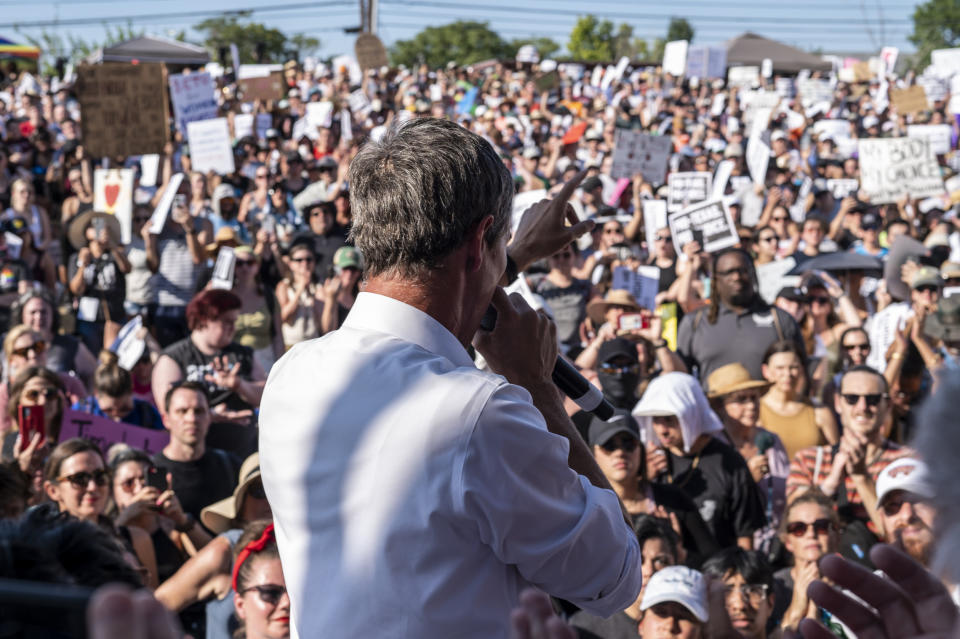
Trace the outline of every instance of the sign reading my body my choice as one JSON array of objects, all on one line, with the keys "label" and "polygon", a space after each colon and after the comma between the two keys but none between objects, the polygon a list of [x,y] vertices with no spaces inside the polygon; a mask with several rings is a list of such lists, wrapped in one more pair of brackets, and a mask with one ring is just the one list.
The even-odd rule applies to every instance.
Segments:
[{"label": "sign reading my body my choice", "polygon": [[872,203],[878,204],[895,202],[906,194],[913,198],[925,198],[942,194],[945,190],[939,165],[928,138],[906,138],[863,139],[859,140],[859,157],[861,172],[861,189],[868,194]]}]

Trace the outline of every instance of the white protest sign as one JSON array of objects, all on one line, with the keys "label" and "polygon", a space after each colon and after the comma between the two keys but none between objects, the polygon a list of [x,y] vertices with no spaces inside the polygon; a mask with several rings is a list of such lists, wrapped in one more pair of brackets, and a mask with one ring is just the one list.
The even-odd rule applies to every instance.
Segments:
[{"label": "white protest sign", "polygon": [[251,114],[234,114],[234,139],[240,140],[239,139],[249,136],[254,136],[254,114],[250,113]]},{"label": "white protest sign", "polygon": [[515,232],[519,224],[523,214],[527,209],[540,200],[548,198],[548,194],[546,189],[539,189],[537,190],[522,192],[515,195],[513,201],[513,208],[511,226],[512,232]]},{"label": "white protest sign", "polygon": [[785,99],[790,99],[794,97],[796,92],[794,81],[792,78],[777,77],[775,81],[775,90],[778,95]]},{"label": "white protest sign", "polygon": [[360,85],[363,79],[362,71],[357,60],[353,56],[347,55],[341,55],[334,58],[330,64],[336,74],[346,75],[349,79],[350,85]]},{"label": "white protest sign", "polygon": [[855,179],[827,179],[826,184],[827,188],[835,199],[841,199],[855,194],[859,188],[859,182]]},{"label": "white protest sign", "polygon": [[332,124],[332,117],[334,106],[332,102],[326,101],[321,102],[310,102],[306,104],[306,116],[307,124],[319,128],[329,128]]},{"label": "white protest sign", "polygon": [[614,77],[615,81],[620,81],[622,78],[629,64],[630,60],[628,56],[622,56],[618,62],[615,68],[614,73]]},{"label": "white protest sign", "polygon": [[952,147],[952,141],[953,129],[951,125],[947,124],[943,124],[935,125],[908,125],[907,129],[908,137],[913,138],[924,138],[930,141],[930,145],[934,154],[941,155],[949,153]]},{"label": "white protest sign", "polygon": [[645,238],[648,246],[648,250],[652,250],[656,234],[658,230],[668,227],[667,214],[667,204],[665,200],[653,199],[642,200],[643,217],[644,215]]},{"label": "white protest sign", "polygon": [[722,93],[714,95],[711,106],[711,115],[718,117],[722,115],[724,111],[726,103],[726,94]]},{"label": "white protest sign", "polygon": [[759,294],[768,304],[773,304],[780,289],[785,285],[783,279],[786,274],[795,266],[795,260],[792,256],[786,258],[763,264],[756,265],[756,270],[758,282]]},{"label": "white protest sign", "polygon": [[222,289],[229,290],[233,288],[233,283],[236,258],[233,248],[226,246],[221,246],[218,251],[216,260],[211,278],[211,287],[217,289]]},{"label": "white protest sign", "polygon": [[750,175],[755,184],[764,184],[771,154],[771,149],[762,139],[759,135],[752,135],[749,140],[746,151],[746,160]]},{"label": "white protest sign", "polygon": [[608,65],[605,70],[600,86],[601,91],[606,91],[615,79],[615,75],[616,69],[613,65]]},{"label": "white protest sign", "polygon": [[724,79],[726,70],[726,48],[704,45],[691,45],[688,49],[686,63],[686,76],[704,79]]},{"label": "white protest sign", "polygon": [[159,154],[147,154],[140,157],[140,176],[139,185],[145,187],[152,187],[156,186],[159,173]]},{"label": "white protest sign", "polygon": [[351,112],[347,109],[342,109],[340,113],[341,135],[342,142],[348,142],[353,139],[352,122]]},{"label": "white protest sign", "polygon": [[734,245],[740,241],[729,210],[723,200],[710,200],[686,208],[681,211],[670,214],[668,220],[677,254],[682,253],[682,247],[693,240],[699,241],[703,250],[711,253]]},{"label": "white protest sign", "polygon": [[796,90],[804,105],[808,107],[816,103],[825,102],[831,103],[833,100],[833,89],[828,79],[814,78],[802,78],[798,77],[796,83]]},{"label": "white protest sign", "polygon": [[663,71],[677,77],[683,76],[685,71],[686,65],[687,52],[689,44],[686,40],[670,41],[665,45],[662,65]]},{"label": "white protest sign", "polygon": [[760,84],[760,69],[756,66],[734,66],[727,69],[727,87],[750,87]]},{"label": "white protest sign", "polygon": [[534,45],[528,44],[519,48],[516,55],[516,61],[522,63],[529,63],[534,64],[540,61],[539,53]]},{"label": "white protest sign", "polygon": [[771,78],[773,74],[773,64],[771,58],[763,58],[761,65],[761,74],[763,78]]},{"label": "white protest sign", "polygon": [[163,229],[173,201],[184,178],[184,173],[177,173],[172,176],[163,193],[151,217],[150,224],[150,234],[159,235]]},{"label": "white protest sign", "polygon": [[182,133],[187,133],[186,126],[189,122],[216,118],[218,114],[218,107],[215,92],[215,86],[211,75],[206,72],[194,72],[196,73],[169,75],[170,97],[173,105],[175,122],[178,130]]},{"label": "white protest sign", "polygon": [[935,66],[946,70],[952,73],[956,73],[960,72],[960,48],[953,48],[949,49],[940,49],[931,51],[931,63]]},{"label": "white protest sign", "polygon": [[836,141],[843,139],[847,139],[851,137],[851,133],[850,122],[846,120],[818,120],[813,127],[813,132],[818,134],[822,139],[825,135]]},{"label": "white protest sign", "polygon": [[685,172],[683,173],[672,173],[668,178],[668,193],[667,210],[673,212],[706,200],[711,196],[712,174],[708,172]]},{"label": "white protest sign", "polygon": [[146,350],[145,341],[139,337],[138,333],[142,327],[142,317],[137,315],[123,326],[113,344],[110,346],[110,350],[116,353],[118,357],[118,365],[129,372],[140,360]]},{"label": "white protest sign", "polygon": [[7,245],[7,256],[11,259],[19,259],[22,250],[23,240],[20,236],[10,232],[5,232],[4,235]]},{"label": "white protest sign", "polygon": [[234,157],[226,118],[217,118],[210,120],[191,122],[187,124],[190,141],[190,150],[192,166],[194,170],[205,173],[211,170],[222,175],[226,175],[235,172]]},{"label": "white protest sign", "polygon": [[932,197],[944,193],[944,185],[936,157],[927,138],[860,139],[858,148],[861,174],[861,187],[870,198],[871,203],[878,204],[894,202],[907,194],[912,198]]},{"label": "white protest sign", "polygon": [[721,198],[725,192],[727,184],[735,164],[734,160],[723,160],[718,164],[714,174],[711,199]]},{"label": "white protest sign", "polygon": [[134,174],[134,169],[95,169],[94,174],[94,210],[100,212],[114,215],[119,223],[121,230],[121,239],[124,244],[128,244],[131,240]]},{"label": "white protest sign", "polygon": [[883,63],[883,73],[886,75],[892,75],[894,72],[899,54],[899,49],[896,47],[886,46],[881,49],[880,57]]},{"label": "white protest sign", "polygon": [[642,173],[645,179],[652,184],[662,184],[665,179],[667,164],[671,151],[671,138],[666,136],[654,136],[627,129],[617,128],[615,132],[615,144],[611,174],[612,178],[632,178],[637,172]]},{"label": "white protest sign", "polygon": [[917,84],[923,87],[928,101],[931,105],[936,101],[941,101],[946,99],[948,89],[946,80],[944,79],[931,76],[921,76],[916,79]]},{"label": "white protest sign", "polygon": [[629,291],[640,306],[645,309],[652,310],[656,308],[656,298],[659,288],[660,269],[655,266],[641,266],[634,270],[624,266],[620,266],[613,269],[613,280],[610,288]]},{"label": "white protest sign", "polygon": [[370,100],[361,88],[350,93],[348,100],[349,107],[352,112],[358,114],[364,114],[370,109]]}]

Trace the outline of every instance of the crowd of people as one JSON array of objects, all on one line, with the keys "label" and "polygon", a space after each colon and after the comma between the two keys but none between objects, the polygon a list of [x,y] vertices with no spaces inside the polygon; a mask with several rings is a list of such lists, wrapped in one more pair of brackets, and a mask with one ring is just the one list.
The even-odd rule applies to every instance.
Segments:
[{"label": "crowd of people", "polygon": [[[244,101],[229,75],[217,80],[219,109],[229,119],[240,113],[270,114],[272,128],[234,141],[235,174],[193,172],[188,145],[174,125],[153,186],[140,185],[141,158],[96,158],[86,153],[82,112],[71,84],[23,81],[9,70],[0,97],[3,139],[0,148],[0,331],[3,335],[1,508],[8,536],[25,545],[48,538],[45,560],[60,566],[31,569],[0,559],[0,576],[93,586],[116,581],[149,588],[194,637],[288,637],[291,611],[258,457],[259,410],[269,372],[291,347],[339,330],[365,286],[365,258],[352,239],[351,163],[364,143],[423,117],[451,119],[491,143],[512,176],[515,194],[544,189],[549,198],[575,179],[569,210],[572,222],[593,221],[588,234],[519,269],[519,290],[553,318],[561,350],[617,410],[604,421],[567,402],[568,413],[634,526],[642,556],[643,589],[632,605],[604,619],[558,598],[553,603],[581,637],[700,636],[709,618],[708,583],[722,582],[725,610],[737,634],[752,639],[798,631],[804,618],[819,621],[838,637],[853,639],[853,631],[807,595],[810,584],[825,577],[820,560],[834,553],[873,569],[871,546],[886,541],[933,570],[935,495],[925,461],[912,446],[920,403],[937,392],[942,372],[960,368],[960,227],[949,197],[875,204],[856,188],[840,198],[826,180],[859,180],[857,146],[839,143],[815,125],[819,120],[845,120],[852,139],[905,136],[909,123],[952,123],[954,150],[960,130],[943,99],[924,112],[899,114],[883,92],[900,79],[834,84],[830,98],[816,104],[785,95],[762,124],[746,127],[751,88],[692,81],[651,68],[632,70],[603,88],[561,69],[556,86],[542,91],[536,65],[368,70],[352,85],[348,68],[284,66],[285,96],[277,102]],[[723,198],[738,231],[738,244],[708,254],[697,240],[675,247],[671,225],[650,221],[647,203],[668,198],[666,185],[640,173],[619,182],[612,176],[618,127],[669,137],[669,172],[711,172],[733,161]],[[105,450],[91,440],[59,436],[69,410],[170,434],[168,444],[152,454],[118,442]],[[117,218],[94,208],[93,169],[104,166],[136,168],[131,241],[123,243]],[[621,272],[656,268],[654,304],[642,305],[632,290],[614,287]],[[771,148],[767,175],[751,180],[745,154],[750,134],[764,137]],[[345,115],[320,128],[307,122],[308,103],[332,100]],[[213,266],[224,246],[235,254],[232,289],[212,285]],[[172,181],[181,183],[162,230],[150,221]],[[414,221],[383,219],[384,237],[419,233]],[[345,100],[358,89],[369,98],[363,110],[351,114]],[[24,627],[66,622],[23,611]],[[954,151],[937,157],[944,177],[953,175]],[[26,409],[38,407],[42,424],[25,431]],[[337,377],[339,367],[316,362],[316,376]],[[820,259],[843,254],[870,257],[867,263]],[[121,331],[136,320],[132,341]],[[101,555],[98,566],[77,565]]]}]

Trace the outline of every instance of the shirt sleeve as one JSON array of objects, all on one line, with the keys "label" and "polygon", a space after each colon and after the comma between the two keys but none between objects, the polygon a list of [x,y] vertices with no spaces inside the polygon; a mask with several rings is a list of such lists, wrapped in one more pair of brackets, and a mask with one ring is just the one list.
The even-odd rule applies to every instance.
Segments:
[{"label": "shirt sleeve", "polygon": [[693,313],[686,314],[681,321],[678,329],[677,348],[677,353],[684,362],[689,371],[693,371],[696,362],[692,352],[693,346],[693,321],[696,316],[704,312],[700,310]]},{"label": "shirt sleeve", "polygon": [[787,480],[786,493],[788,498],[799,489],[806,489],[812,486],[813,482],[812,472],[808,467],[805,460],[804,451],[799,451],[790,465],[790,472]]},{"label": "shirt sleeve", "polygon": [[548,431],[543,418],[524,389],[506,384],[498,388],[486,403],[465,446],[459,469],[453,473],[452,491],[455,508],[477,527],[478,536],[503,563],[515,566],[524,579],[552,595],[562,598],[593,614],[606,617],[629,606],[638,596],[641,584],[641,558],[635,534],[624,520],[617,496],[611,491],[598,488],[568,467],[569,441]]}]

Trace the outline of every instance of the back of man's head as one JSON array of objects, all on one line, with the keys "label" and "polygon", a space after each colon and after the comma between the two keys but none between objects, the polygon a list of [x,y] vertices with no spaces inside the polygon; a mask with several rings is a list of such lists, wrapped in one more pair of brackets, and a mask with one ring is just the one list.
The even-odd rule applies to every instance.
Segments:
[{"label": "back of man's head", "polygon": [[439,266],[442,260],[462,244],[470,231],[486,216],[493,216],[493,222],[485,238],[489,243],[497,239],[509,223],[514,187],[510,174],[490,144],[457,124],[443,119],[421,118],[392,129],[378,142],[369,141],[351,163],[350,180],[353,221],[351,237],[364,256],[367,277],[395,273],[405,277],[417,277]]}]

